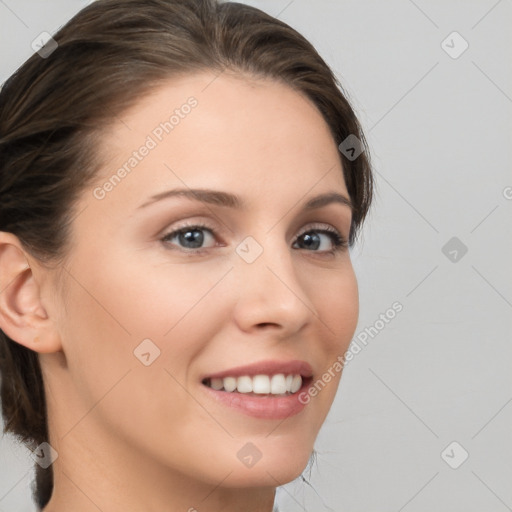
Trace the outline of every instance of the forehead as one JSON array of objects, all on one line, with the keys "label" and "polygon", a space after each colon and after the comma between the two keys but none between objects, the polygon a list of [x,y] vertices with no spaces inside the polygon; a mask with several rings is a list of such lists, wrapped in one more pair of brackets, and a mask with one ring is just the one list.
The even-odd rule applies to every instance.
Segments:
[{"label": "forehead", "polygon": [[219,75],[204,72],[171,80],[154,89],[131,108],[116,119],[102,137],[99,152],[105,164],[100,172],[99,183],[103,183],[121,168],[123,194],[142,195],[158,191],[159,186],[180,186],[222,188],[236,188],[240,193],[266,195],[277,188],[304,194],[313,186],[337,186],[339,191],[346,191],[339,153],[324,118],[310,100],[287,85],[270,79],[249,78],[224,72]]}]

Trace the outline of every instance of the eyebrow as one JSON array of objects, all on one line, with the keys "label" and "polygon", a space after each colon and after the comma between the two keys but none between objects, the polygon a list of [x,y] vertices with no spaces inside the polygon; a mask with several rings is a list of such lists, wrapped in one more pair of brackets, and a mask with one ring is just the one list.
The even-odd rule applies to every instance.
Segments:
[{"label": "eyebrow", "polygon": [[[244,201],[237,196],[233,194],[226,192],[208,189],[193,189],[188,188],[184,189],[176,189],[170,190],[154,195],[146,202],[142,204],[139,208],[143,208],[149,205],[167,198],[176,197],[182,197],[208,204],[236,209],[243,209],[245,205]],[[339,193],[332,192],[318,195],[308,200],[303,206],[303,210],[309,210],[318,209],[333,203],[341,204],[353,210],[353,205],[349,198]]]}]

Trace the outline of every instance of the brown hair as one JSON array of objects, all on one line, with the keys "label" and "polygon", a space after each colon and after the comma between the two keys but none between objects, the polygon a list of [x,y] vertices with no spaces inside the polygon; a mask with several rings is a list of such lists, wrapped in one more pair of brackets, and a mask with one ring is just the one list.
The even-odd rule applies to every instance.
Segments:
[{"label": "brown hair", "polygon": [[[59,264],[65,256],[72,222],[71,212],[80,194],[93,180],[100,164],[96,151],[98,132],[158,84],[177,76],[203,70],[218,72],[225,70],[281,81],[308,97],[323,115],[338,146],[352,133],[366,149],[365,140],[356,117],[337,79],[310,43],[291,27],[255,8],[241,4],[214,0],[98,0],[81,11],[53,37],[59,46],[49,55],[36,53],[23,64],[5,84],[0,94],[0,231],[14,233],[30,253],[46,264]],[[10,432],[32,449],[48,439],[47,415],[42,375],[37,353],[13,341],[0,331],[1,402],[5,433]],[[365,149],[357,159],[349,159],[340,151],[345,181],[354,208],[349,243],[353,245],[357,233],[370,207],[373,185],[368,155]],[[49,502],[53,489],[52,466],[45,470],[36,465],[36,480],[33,492],[37,505],[42,508]]]}]

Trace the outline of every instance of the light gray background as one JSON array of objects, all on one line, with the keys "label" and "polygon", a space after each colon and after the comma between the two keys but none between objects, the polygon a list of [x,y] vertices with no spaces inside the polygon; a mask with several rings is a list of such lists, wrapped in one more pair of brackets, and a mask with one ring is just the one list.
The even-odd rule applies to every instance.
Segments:
[{"label": "light gray background", "polygon": [[[391,512],[500,512],[512,509],[512,371],[512,314],[512,213],[511,186],[512,72],[510,62],[512,7],[510,0],[415,0],[321,0],[245,1],[287,22],[309,38],[342,81],[358,113],[370,143],[376,175],[377,195],[373,210],[353,257],[360,284],[361,311],[357,335],[371,326],[397,300],[404,310],[377,333],[346,367],[338,396],[317,441],[318,460],[311,473],[312,488],[297,481],[277,490],[282,511]],[[70,0],[0,0],[1,83],[32,53],[31,41],[44,30],[53,33],[88,1]],[[0,511],[33,512],[29,489],[33,473],[28,451],[6,438],[0,439]],[[455,60],[444,51],[440,43],[455,30],[469,43],[469,48]],[[455,235],[469,250],[454,263],[441,250]],[[452,469],[440,455],[453,440],[460,444],[446,458],[456,464],[464,448],[470,456],[458,469]],[[454,37],[447,39],[453,53],[462,47]]]}]

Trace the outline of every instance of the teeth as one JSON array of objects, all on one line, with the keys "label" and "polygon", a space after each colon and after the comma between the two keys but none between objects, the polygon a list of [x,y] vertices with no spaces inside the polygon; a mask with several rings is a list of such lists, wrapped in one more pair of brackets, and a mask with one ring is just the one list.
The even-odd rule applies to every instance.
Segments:
[{"label": "teeth", "polygon": [[225,390],[226,391],[230,392],[234,391],[237,387],[237,379],[234,377],[227,377],[223,379],[223,386]]},{"label": "teeth", "polygon": [[214,378],[210,380],[210,385],[213,389],[218,390],[224,389],[223,388],[223,379],[219,378]]},{"label": "teeth", "polygon": [[293,393],[297,392],[300,388],[302,385],[302,379],[300,375],[294,375],[293,378],[290,391]]},{"label": "teeth", "polygon": [[257,394],[269,394],[271,390],[270,389],[270,379],[268,375],[257,375],[252,378],[253,384],[253,392]]},{"label": "teeth", "polygon": [[271,376],[262,374],[261,375],[233,377],[217,378],[208,379],[205,384],[216,390],[223,390],[229,392],[263,394],[283,395],[297,392],[302,387],[302,378],[299,374],[293,375],[276,374]]},{"label": "teeth", "polygon": [[[273,394],[283,394],[287,392],[286,381],[284,374],[277,374],[272,376],[270,380],[270,392]],[[299,379],[302,380],[300,377],[299,375]]]},{"label": "teeth", "polygon": [[253,382],[251,378],[247,376],[242,376],[237,378],[237,391],[243,393],[249,393],[253,391]]}]

